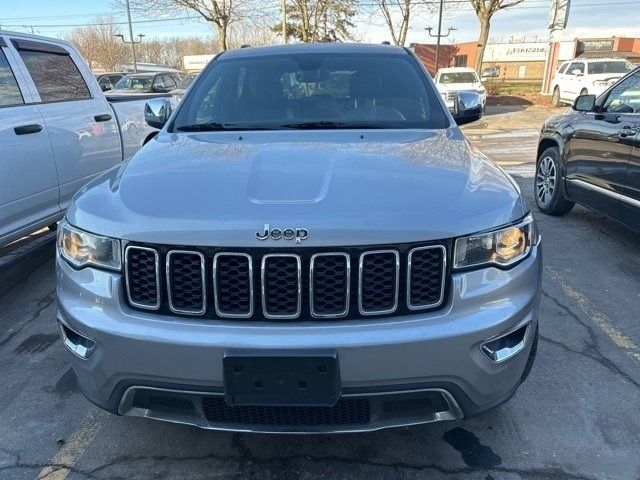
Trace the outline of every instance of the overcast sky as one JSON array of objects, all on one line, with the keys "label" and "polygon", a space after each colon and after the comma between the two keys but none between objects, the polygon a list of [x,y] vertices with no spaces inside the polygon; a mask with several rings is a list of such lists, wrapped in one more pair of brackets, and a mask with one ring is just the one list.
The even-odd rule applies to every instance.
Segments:
[{"label": "overcast sky", "polygon": [[[61,36],[75,25],[89,22],[97,16],[113,14],[117,21],[124,21],[126,17],[114,7],[114,0],[28,0],[24,1],[0,0],[0,25],[3,29],[28,31],[32,25],[35,32],[47,36]],[[640,0],[573,0],[568,28],[563,34],[564,39],[572,39],[576,37],[640,36]],[[492,23],[491,38],[498,41],[523,37],[529,40],[548,41],[546,25],[550,0],[526,0],[519,6],[496,14]],[[180,20],[172,19],[150,22],[144,17],[134,14],[134,21],[143,23],[134,23],[134,34],[141,33],[151,37],[201,35],[211,34],[212,30],[205,22],[197,20]],[[469,5],[458,0],[455,7],[448,11],[443,21],[443,30],[452,27],[457,28],[445,42],[455,41],[459,42],[476,40],[478,33],[477,20]],[[378,15],[364,14],[358,20],[355,35],[358,40],[377,43],[389,39],[386,28]],[[408,42],[432,43],[424,27],[438,25],[435,16],[421,15],[412,21]],[[277,2],[265,2],[265,8],[272,8]]]}]

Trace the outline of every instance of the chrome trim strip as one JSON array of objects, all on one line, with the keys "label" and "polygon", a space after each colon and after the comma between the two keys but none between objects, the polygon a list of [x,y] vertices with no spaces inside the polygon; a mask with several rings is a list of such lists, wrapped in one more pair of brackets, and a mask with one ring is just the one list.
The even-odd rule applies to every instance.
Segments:
[{"label": "chrome trim strip", "polygon": [[[313,318],[340,318],[344,317],[348,314],[350,306],[350,271],[351,263],[349,254],[342,252],[326,252],[313,254],[310,261],[310,272],[309,276],[310,294],[309,302],[310,304],[310,311]],[[345,309],[343,312],[335,314],[319,314],[314,311],[314,281],[313,277],[315,261],[317,257],[323,257],[326,256],[337,256],[344,257],[346,264],[346,294]]]},{"label": "chrome trim strip", "polygon": [[[527,344],[529,337],[531,323],[530,322],[523,325],[521,324],[503,333],[494,336],[482,342],[480,349],[481,351],[489,361],[495,364],[499,364],[505,362],[519,353],[524,349]],[[503,355],[492,350],[486,346],[486,344],[495,341],[521,329],[522,328],[526,329],[523,336],[522,341],[515,346],[510,348],[501,349],[500,351],[506,351]]]},{"label": "chrome trim strip", "polygon": [[[76,330],[70,327],[58,318],[57,320],[63,341],[63,344],[75,355],[83,360],[87,359],[94,353],[97,342],[88,336],[80,333]],[[69,339],[65,331],[65,328],[69,330],[77,335],[86,339],[93,343],[92,347],[88,348],[74,343]]]},{"label": "chrome trim strip", "polygon": [[447,402],[449,409],[441,412],[434,412],[433,417],[422,420],[389,422],[356,426],[352,428],[325,429],[319,428],[312,430],[285,429],[269,428],[267,424],[264,428],[243,426],[234,427],[227,424],[213,424],[207,421],[200,402],[193,402],[196,408],[193,415],[171,414],[167,412],[157,412],[132,406],[136,390],[147,390],[195,396],[195,397],[212,396],[222,397],[224,393],[172,389],[143,386],[131,386],[125,390],[118,407],[118,414],[123,416],[144,417],[166,422],[196,426],[203,429],[236,432],[261,432],[287,434],[314,434],[371,432],[391,428],[416,425],[465,418],[462,410],[450,392],[440,388],[431,388],[395,391],[345,394],[344,397],[367,397],[397,395],[426,392],[435,392],[441,394]]},{"label": "chrome trim strip", "polygon": [[[295,319],[299,317],[301,313],[302,295],[302,290],[301,259],[299,255],[295,254],[268,254],[263,256],[261,263],[261,294],[263,315],[269,319]],[[297,309],[294,314],[276,315],[268,314],[266,306],[265,269],[267,259],[277,257],[284,257],[295,258],[297,263]]]},{"label": "chrome trim strip", "polygon": [[597,192],[614,199],[628,204],[637,208],[640,208],[640,201],[628,196],[615,192],[608,190],[604,188],[582,180],[576,179],[568,179],[566,180],[578,186]]},{"label": "chrome trim strip", "polygon": [[[358,285],[358,305],[359,313],[364,316],[371,315],[389,314],[395,312],[398,306],[399,288],[399,270],[400,266],[399,259],[399,251],[391,249],[387,249],[385,250],[375,250],[363,252],[360,256],[359,262]],[[362,277],[363,273],[363,261],[366,256],[376,254],[383,254],[386,253],[390,253],[394,254],[396,261],[396,279],[394,300],[394,304],[391,308],[384,310],[364,310],[362,303],[362,295],[363,281]]]},{"label": "chrome trim strip", "polygon": [[[432,245],[430,246],[418,247],[409,251],[407,263],[406,294],[406,303],[409,310],[415,311],[429,308],[433,308],[441,305],[444,299],[446,280],[446,269],[447,265],[446,248],[441,245]],[[414,252],[424,250],[431,250],[433,249],[439,249],[442,251],[441,272],[441,285],[439,299],[435,302],[429,304],[419,305],[412,305],[411,300],[411,283],[412,257]]]},{"label": "chrome trim strip", "polygon": [[[165,269],[169,308],[174,313],[189,315],[201,315],[205,313],[207,304],[206,287],[205,256],[201,253],[196,251],[186,250],[171,250],[166,254]],[[200,266],[202,286],[202,299],[203,301],[201,309],[196,311],[192,310],[179,309],[174,307],[172,297],[172,284],[170,272],[170,261],[172,254],[197,255],[200,259]]]},{"label": "chrome trim strip", "polygon": [[[125,261],[125,273],[127,297],[130,304],[136,307],[149,310],[159,310],[161,303],[160,274],[159,255],[157,251],[151,248],[133,245],[125,247],[124,263]],[[128,252],[134,249],[153,252],[155,257],[155,269],[156,279],[157,301],[154,305],[142,304],[131,299],[131,295],[130,288]]]},{"label": "chrome trim strip", "polygon": [[[253,268],[253,264],[251,256],[245,253],[231,252],[219,252],[214,255],[213,264],[213,276],[214,302],[216,315],[223,318],[249,318],[253,315],[254,305],[254,291]],[[245,314],[235,314],[225,313],[219,308],[218,299],[217,267],[218,258],[222,256],[235,256],[244,257],[248,260],[249,288],[249,311]]]}]

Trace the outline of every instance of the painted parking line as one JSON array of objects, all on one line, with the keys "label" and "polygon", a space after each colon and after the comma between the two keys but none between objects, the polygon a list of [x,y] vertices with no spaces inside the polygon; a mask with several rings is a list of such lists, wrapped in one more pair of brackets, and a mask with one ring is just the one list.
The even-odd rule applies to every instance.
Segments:
[{"label": "painted parking line", "polygon": [[548,276],[556,282],[562,289],[566,296],[573,300],[592,321],[619,347],[626,353],[640,363],[640,347],[630,338],[618,330],[608,316],[598,310],[588,297],[575,289],[568,284],[560,273],[545,265],[544,269]]},{"label": "painted parking line", "polygon": [[49,465],[43,468],[37,476],[37,480],[62,480],[66,479],[71,470],[100,430],[102,428],[103,422],[107,417],[108,413],[93,406],[89,413],[74,432],[70,436],[64,445],[60,450],[52,459]]}]

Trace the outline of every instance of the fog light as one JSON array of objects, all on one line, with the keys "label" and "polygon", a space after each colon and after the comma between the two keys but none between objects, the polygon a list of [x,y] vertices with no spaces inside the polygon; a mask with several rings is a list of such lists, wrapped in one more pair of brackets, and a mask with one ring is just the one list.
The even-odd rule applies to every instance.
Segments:
[{"label": "fog light", "polygon": [[481,347],[481,351],[493,362],[497,363],[502,362],[512,357],[524,349],[526,342],[527,332],[529,327],[529,323],[511,332],[486,342]]},{"label": "fog light", "polygon": [[85,359],[89,357],[95,351],[96,342],[87,337],[76,332],[59,321],[59,324],[64,343],[66,347],[79,357]]}]

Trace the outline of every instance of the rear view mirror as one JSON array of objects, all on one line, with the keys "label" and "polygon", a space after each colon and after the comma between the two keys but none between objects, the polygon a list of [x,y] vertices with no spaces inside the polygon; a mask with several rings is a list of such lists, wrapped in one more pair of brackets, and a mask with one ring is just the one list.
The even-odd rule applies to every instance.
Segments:
[{"label": "rear view mirror", "polygon": [[596,100],[596,96],[591,94],[587,95],[581,95],[576,98],[571,108],[576,111],[586,112],[590,112],[594,110]]},{"label": "rear view mirror", "polygon": [[172,111],[172,107],[170,101],[166,98],[155,98],[148,101],[145,106],[144,115],[145,122],[150,126],[155,128],[162,129],[171,115]]}]

